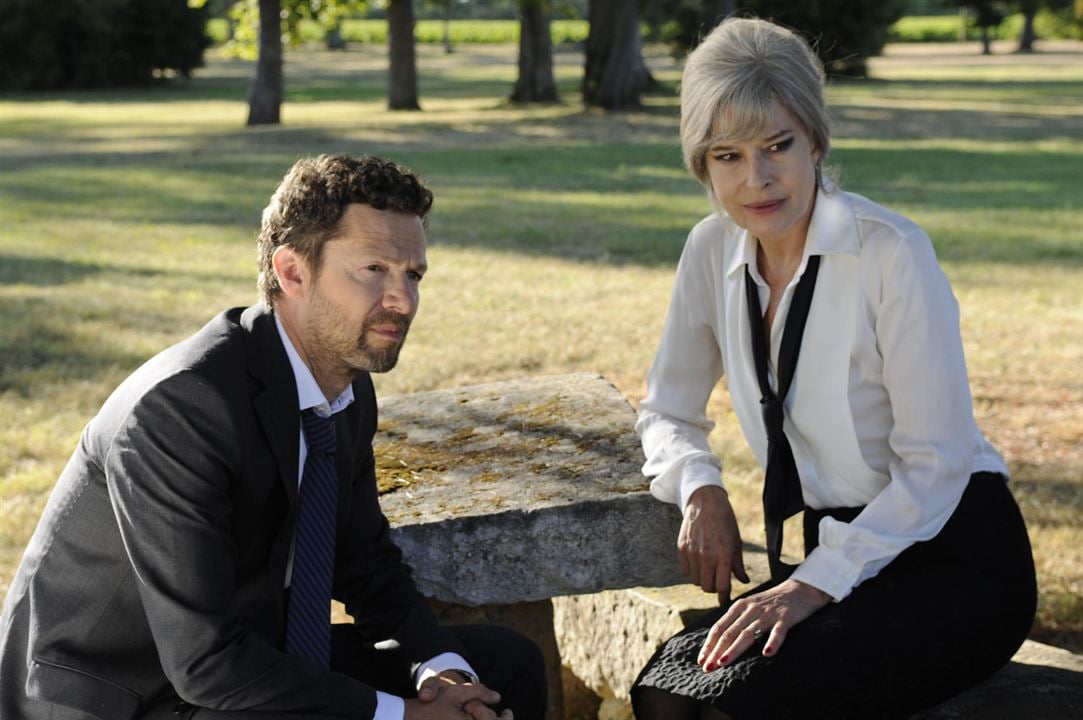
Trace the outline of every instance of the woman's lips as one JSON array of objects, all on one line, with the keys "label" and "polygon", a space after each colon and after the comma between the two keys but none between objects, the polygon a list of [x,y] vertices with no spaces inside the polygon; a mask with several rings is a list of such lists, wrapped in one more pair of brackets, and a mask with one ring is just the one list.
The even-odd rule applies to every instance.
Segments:
[{"label": "woman's lips", "polygon": [[750,203],[743,205],[747,212],[756,215],[769,215],[778,209],[784,203],[784,199],[778,199],[769,201]]}]

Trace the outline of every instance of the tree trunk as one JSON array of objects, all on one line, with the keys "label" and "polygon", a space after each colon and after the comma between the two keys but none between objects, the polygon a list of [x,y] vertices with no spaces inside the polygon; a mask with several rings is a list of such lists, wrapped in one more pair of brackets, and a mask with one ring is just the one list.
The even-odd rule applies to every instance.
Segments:
[{"label": "tree trunk", "polygon": [[337,51],[342,51],[346,49],[346,41],[342,34],[340,24],[337,24],[327,32],[326,39],[326,46],[328,50]]},{"label": "tree trunk", "polygon": [[511,101],[519,103],[532,102],[558,102],[559,100],[553,73],[552,43],[548,7],[548,0],[520,0],[520,16],[521,24],[518,66],[519,76],[510,97]]},{"label": "tree trunk", "polygon": [[443,36],[444,49],[446,54],[453,54],[453,49],[451,38],[450,29],[452,0],[444,0]]},{"label": "tree trunk", "polygon": [[1033,44],[1037,37],[1034,27],[1034,22],[1037,11],[1037,3],[1024,3],[1022,11],[1024,21],[1022,30],[1020,35],[1018,51],[1022,53],[1029,53],[1033,51]]},{"label": "tree trunk", "polygon": [[414,37],[414,14],[411,0],[390,0],[387,7],[387,14],[389,33],[389,49],[390,61],[388,107],[392,110],[419,110],[415,44]]},{"label": "tree trunk", "polygon": [[991,44],[991,37],[988,25],[983,25],[981,28],[981,39],[983,48],[982,53],[984,55],[992,55]]},{"label": "tree trunk", "polygon": [[280,124],[280,110],[283,93],[283,57],[280,0],[259,0],[260,27],[259,32],[259,53],[254,74],[249,93],[249,112],[247,125]]},{"label": "tree trunk", "polygon": [[736,12],[737,8],[737,4],[736,0],[702,0],[701,10],[702,18],[702,33],[704,37],[723,20]]},{"label": "tree trunk", "polygon": [[586,47],[586,65],[582,88],[584,104],[612,110],[635,108],[640,106],[640,93],[654,83],[643,58],[638,5],[638,0],[591,0],[589,10],[589,32]]}]

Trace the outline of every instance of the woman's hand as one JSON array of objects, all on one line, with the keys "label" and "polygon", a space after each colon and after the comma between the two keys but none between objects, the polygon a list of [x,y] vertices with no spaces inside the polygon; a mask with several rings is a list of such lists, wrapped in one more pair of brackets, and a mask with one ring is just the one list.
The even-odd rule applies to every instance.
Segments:
[{"label": "woman's hand", "polygon": [[736,601],[712,627],[696,660],[705,672],[709,672],[730,664],[764,634],[769,633],[762,654],[768,657],[777,653],[790,629],[829,603],[832,599],[827,593],[799,581],[789,579],[776,586],[757,594]]},{"label": "woman's hand", "polygon": [[724,602],[730,598],[731,574],[747,584],[749,579],[743,563],[742,544],[737,522],[725,490],[717,486],[704,486],[694,491],[687,502],[678,539],[678,548],[681,570],[706,592],[718,592],[720,599]]}]

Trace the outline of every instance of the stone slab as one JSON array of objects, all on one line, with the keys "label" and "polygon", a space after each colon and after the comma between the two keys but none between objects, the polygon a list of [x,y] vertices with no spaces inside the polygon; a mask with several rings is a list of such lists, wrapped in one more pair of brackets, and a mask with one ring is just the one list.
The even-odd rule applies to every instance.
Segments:
[{"label": "stone slab", "polygon": [[946,702],[915,716],[911,720],[1015,720],[1021,718],[1028,720],[1077,720],[1083,717],[1083,656],[1062,649],[1027,640],[1008,665],[986,681]]},{"label": "stone slab", "polygon": [[375,446],[382,507],[393,528],[392,535],[415,572],[417,584],[424,595],[463,605],[507,604],[635,586],[663,586],[682,582],[674,546],[681,519],[676,507],[654,500],[640,471],[642,455],[634,429],[635,413],[617,390],[597,374],[578,374],[517,380],[384,398]]},{"label": "stone slab", "polygon": [[700,615],[718,607],[717,595],[686,584],[662,589],[642,588],[607,591],[589,595],[555,598],[553,602],[555,632],[562,662],[581,682],[601,699],[628,700],[631,687],[641,670],[662,642],[678,632]]}]

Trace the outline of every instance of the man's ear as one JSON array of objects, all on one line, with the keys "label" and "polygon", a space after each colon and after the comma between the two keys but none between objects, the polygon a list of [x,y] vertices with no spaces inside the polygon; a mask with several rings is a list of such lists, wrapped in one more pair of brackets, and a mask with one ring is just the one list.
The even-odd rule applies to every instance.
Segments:
[{"label": "man's ear", "polygon": [[276,249],[272,257],[272,264],[276,277],[284,295],[293,298],[301,298],[305,296],[308,274],[305,262],[291,247],[283,245]]}]

